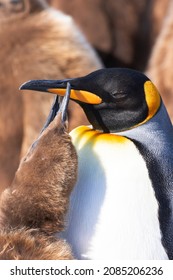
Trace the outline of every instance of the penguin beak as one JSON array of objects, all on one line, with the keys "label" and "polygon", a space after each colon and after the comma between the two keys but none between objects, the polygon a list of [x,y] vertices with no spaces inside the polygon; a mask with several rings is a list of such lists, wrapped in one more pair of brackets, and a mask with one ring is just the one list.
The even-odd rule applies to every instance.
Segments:
[{"label": "penguin beak", "polygon": [[[64,96],[66,91],[67,83],[68,82],[72,81],[74,79],[68,79],[66,80],[32,80],[25,83],[20,87],[20,90],[25,90],[23,89],[29,90],[33,90],[38,91],[51,93],[56,94],[60,96]],[[70,99],[82,102],[82,103],[93,104],[98,104],[102,103],[102,99],[100,97],[93,93],[88,91],[75,89],[72,86],[70,94]]]},{"label": "penguin beak", "polygon": [[58,96],[56,96],[53,104],[48,117],[45,124],[42,129],[41,132],[42,133],[49,125],[54,119],[56,115],[61,114],[61,122],[64,127],[67,120],[67,110],[70,97],[70,95],[71,87],[69,82],[67,82],[67,86],[65,94],[63,99]]}]

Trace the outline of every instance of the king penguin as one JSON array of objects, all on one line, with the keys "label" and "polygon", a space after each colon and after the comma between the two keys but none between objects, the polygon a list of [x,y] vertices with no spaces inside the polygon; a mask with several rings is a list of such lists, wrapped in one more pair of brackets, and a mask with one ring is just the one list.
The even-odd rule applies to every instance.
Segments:
[{"label": "king penguin", "polygon": [[78,154],[79,165],[78,170],[78,180],[72,193],[68,217],[68,226],[63,235],[71,245],[76,259],[109,259],[150,260],[173,259],[173,128],[166,110],[158,91],[150,79],[140,72],[131,69],[119,68],[110,68],[96,71],[83,77],[65,80],[35,80],[25,83],[21,88],[49,92],[63,95],[68,81],[71,86],[70,98],[81,105],[91,125],[78,127],[71,131],[71,136]]}]

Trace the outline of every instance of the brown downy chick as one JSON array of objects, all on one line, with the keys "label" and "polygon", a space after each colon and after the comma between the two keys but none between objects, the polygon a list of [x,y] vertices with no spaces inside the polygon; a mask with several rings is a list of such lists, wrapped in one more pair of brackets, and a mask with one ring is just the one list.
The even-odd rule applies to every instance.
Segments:
[{"label": "brown downy chick", "polygon": [[67,1],[61,0],[47,0],[50,4],[67,14],[71,15],[77,23],[91,44],[97,51],[101,57],[106,67],[122,67],[138,69],[139,70],[144,71],[152,47],[157,35],[159,34],[161,25],[166,12],[167,7],[170,0],[111,0],[107,1],[101,0],[84,0],[86,1],[76,0]]},{"label": "brown downy chick", "polygon": [[0,260],[65,260],[74,259],[71,253],[71,249],[65,241],[60,239],[56,239],[55,237],[48,236],[42,233],[38,230],[31,230],[25,228],[11,231],[1,231],[0,236]]},{"label": "brown downy chick", "polygon": [[147,74],[156,85],[157,83],[157,87],[160,92],[167,109],[172,122],[173,124],[173,89],[172,85],[173,77],[173,71],[172,67],[173,57],[173,1],[171,0],[169,4],[165,18],[163,22],[161,31],[157,38],[150,57],[146,71]]},{"label": "brown downy chick", "polygon": [[76,181],[77,173],[77,157],[75,149],[72,144],[71,139],[67,132],[65,116],[69,97],[66,95],[59,110],[57,115],[53,118],[58,105],[57,98],[51,113],[43,131],[37,141],[34,142],[27,155],[23,159],[17,171],[13,182],[11,186],[2,193],[0,204],[0,223],[1,227],[0,238],[0,259],[71,259],[72,257],[70,249],[64,240],[58,240],[52,236],[53,233],[62,231],[64,228],[64,220],[68,207],[70,194]]}]

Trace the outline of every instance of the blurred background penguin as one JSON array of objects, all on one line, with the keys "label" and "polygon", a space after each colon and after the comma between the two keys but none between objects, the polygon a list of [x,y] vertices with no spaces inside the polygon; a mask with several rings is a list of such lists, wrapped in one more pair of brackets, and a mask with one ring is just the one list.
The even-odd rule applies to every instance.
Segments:
[{"label": "blurred background penguin", "polygon": [[173,89],[172,85],[173,77],[173,70],[172,66],[173,60],[173,8],[173,1],[171,0],[168,7],[166,15],[163,21],[162,28],[160,32],[157,37],[156,41],[152,49],[149,61],[146,70],[147,74],[157,86],[160,92],[165,103],[172,122],[173,124]]},{"label": "blurred background penguin", "polygon": [[[62,78],[67,78],[84,75],[103,66],[95,52],[80,31],[70,16],[67,16],[61,12],[49,7],[47,3],[43,0],[0,0],[0,102],[0,189],[2,190],[10,184],[13,178],[20,161],[20,156],[24,155],[42,127],[48,113],[53,96],[36,94],[35,93],[22,95],[18,89],[20,85],[28,79],[41,78],[49,79]],[[88,123],[81,109],[75,104],[69,106],[69,115],[70,119],[69,128],[70,129],[81,123]]]},{"label": "blurred background penguin", "polygon": [[65,0],[49,0],[49,3],[60,10],[73,17],[76,22],[89,41],[99,54],[106,67],[124,67],[133,68],[137,70],[144,71],[153,45],[162,27],[162,23],[167,11],[170,0],[121,0],[94,0],[96,1],[88,0],[83,1],[81,0],[73,0],[69,1]]}]

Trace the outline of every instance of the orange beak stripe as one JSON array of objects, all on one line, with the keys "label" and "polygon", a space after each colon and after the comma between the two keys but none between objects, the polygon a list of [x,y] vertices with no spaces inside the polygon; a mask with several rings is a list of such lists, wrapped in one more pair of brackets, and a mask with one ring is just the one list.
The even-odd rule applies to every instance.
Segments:
[{"label": "orange beak stripe", "polygon": [[[78,100],[84,103],[93,104],[100,104],[102,101],[102,99],[98,96],[90,92],[81,90],[77,90],[71,89],[70,99]],[[51,88],[46,90],[49,92],[52,93],[62,96],[64,96],[65,95],[66,89],[56,88]]]}]

